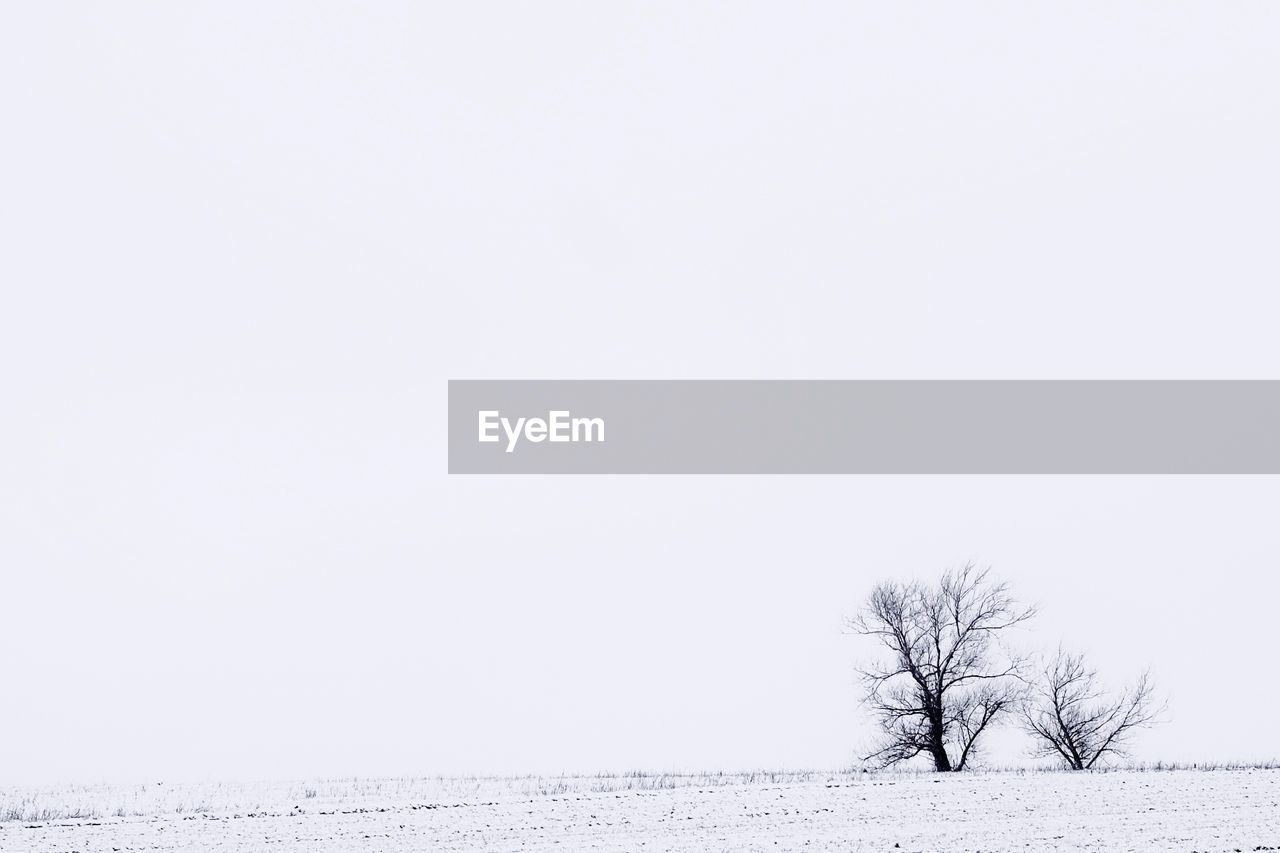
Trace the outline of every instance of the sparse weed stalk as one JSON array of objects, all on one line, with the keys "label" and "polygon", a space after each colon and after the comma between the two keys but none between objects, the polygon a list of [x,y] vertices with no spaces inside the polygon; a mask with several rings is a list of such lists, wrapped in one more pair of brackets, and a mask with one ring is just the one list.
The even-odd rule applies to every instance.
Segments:
[{"label": "sparse weed stalk", "polygon": [[[304,799],[322,803],[325,808],[350,809],[472,803],[631,792],[638,793],[676,790],[815,785],[869,785],[934,775],[923,767],[882,770],[847,769],[835,771],[761,769],[736,772],[721,771],[693,772],[631,770],[586,775],[419,777],[388,779],[324,779],[275,783],[221,783],[130,786],[69,786],[34,789],[0,789],[0,822],[43,823],[61,821],[169,817],[182,818],[197,814],[288,814]],[[1280,759],[1261,761],[1240,761],[1120,763],[1087,771],[1067,771],[1059,766],[999,766],[969,769],[952,777],[997,774],[1016,776],[1053,773],[1108,774],[1124,772],[1251,772],[1280,770]]]}]

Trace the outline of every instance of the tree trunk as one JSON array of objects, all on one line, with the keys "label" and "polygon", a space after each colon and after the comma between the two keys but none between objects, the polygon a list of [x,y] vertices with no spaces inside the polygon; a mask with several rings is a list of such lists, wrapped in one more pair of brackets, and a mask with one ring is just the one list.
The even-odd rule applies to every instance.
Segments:
[{"label": "tree trunk", "polygon": [[934,761],[936,772],[949,772],[953,770],[951,761],[945,747],[941,708],[930,708],[929,715],[930,730],[929,737],[929,752]]}]

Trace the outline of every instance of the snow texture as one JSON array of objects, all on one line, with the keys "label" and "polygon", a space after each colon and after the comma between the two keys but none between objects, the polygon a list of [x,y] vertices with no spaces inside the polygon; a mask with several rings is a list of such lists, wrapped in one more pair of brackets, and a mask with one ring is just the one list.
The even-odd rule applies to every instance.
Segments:
[{"label": "snow texture", "polygon": [[908,773],[856,774],[786,773],[350,780],[275,784],[148,785],[0,791],[0,851],[317,851],[603,850],[748,851],[758,850],[879,851],[1133,850],[1219,851],[1280,849],[1280,770],[1115,771],[1102,773],[1000,772],[939,775]]}]

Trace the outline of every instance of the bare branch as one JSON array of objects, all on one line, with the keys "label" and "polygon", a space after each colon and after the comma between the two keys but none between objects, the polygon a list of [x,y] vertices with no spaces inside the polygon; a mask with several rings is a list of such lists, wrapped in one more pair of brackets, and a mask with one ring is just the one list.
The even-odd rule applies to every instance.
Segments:
[{"label": "bare branch", "polygon": [[969,564],[958,570],[945,572],[937,584],[883,582],[873,589],[863,609],[847,624],[852,632],[874,638],[888,655],[860,669],[868,703],[880,723],[883,741],[865,760],[884,767],[927,753],[938,770],[963,769],[971,760],[979,737],[1020,701],[1023,658],[1007,653],[997,637],[1034,616],[1035,608],[1019,606],[1006,584],[989,580],[988,573]]},{"label": "bare branch", "polygon": [[1060,648],[1044,668],[1033,696],[1023,709],[1024,729],[1036,739],[1038,754],[1060,758],[1066,766],[1075,769],[1090,769],[1103,759],[1126,755],[1132,737],[1138,730],[1156,724],[1165,707],[1157,701],[1149,672],[1144,672],[1132,688],[1117,696],[1109,697],[1100,687],[1097,672],[1087,666],[1082,655],[1069,653]]}]

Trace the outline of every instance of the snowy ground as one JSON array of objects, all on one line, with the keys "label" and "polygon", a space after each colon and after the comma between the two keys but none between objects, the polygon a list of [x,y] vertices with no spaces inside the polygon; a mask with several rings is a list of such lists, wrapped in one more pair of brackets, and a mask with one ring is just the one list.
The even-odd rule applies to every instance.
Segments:
[{"label": "snowy ground", "polygon": [[27,790],[0,789],[0,851],[152,851],[181,850],[357,853],[361,851],[514,850],[858,851],[987,851],[1026,850],[1244,851],[1280,849],[1280,770],[1175,770],[1096,773],[1001,772],[948,775],[775,773],[736,775],[641,775],[555,778],[350,780],[266,785],[155,785]]}]

